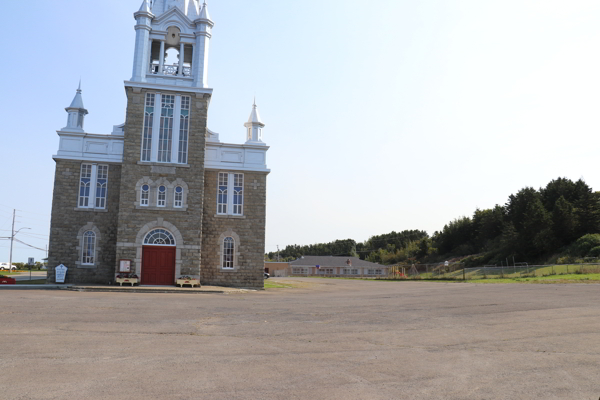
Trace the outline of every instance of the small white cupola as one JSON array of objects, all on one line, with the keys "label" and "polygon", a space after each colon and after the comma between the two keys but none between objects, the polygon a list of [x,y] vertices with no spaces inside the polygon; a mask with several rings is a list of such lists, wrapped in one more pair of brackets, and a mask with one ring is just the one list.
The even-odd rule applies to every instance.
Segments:
[{"label": "small white cupola", "polygon": [[61,130],[65,131],[84,132],[84,119],[88,112],[83,105],[81,85],[81,80],[80,82],[76,94],[70,106],[65,109],[68,114],[68,119],[66,127]]},{"label": "small white cupola", "polygon": [[256,104],[256,100],[254,100],[253,108],[247,123],[243,124],[247,129],[247,139],[246,144],[265,145],[263,141],[263,129],[265,126],[260,117],[257,105]]}]

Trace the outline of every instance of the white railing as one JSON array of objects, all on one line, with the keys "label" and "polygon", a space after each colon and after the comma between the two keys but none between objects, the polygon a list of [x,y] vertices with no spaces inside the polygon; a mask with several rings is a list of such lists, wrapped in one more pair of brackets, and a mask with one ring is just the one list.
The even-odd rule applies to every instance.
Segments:
[{"label": "white railing", "polygon": [[[176,76],[191,77],[192,67],[183,67],[182,74],[179,74],[179,65],[164,65],[162,74],[165,75]],[[159,65],[153,63],[150,67],[150,73],[155,75],[159,75]]]}]

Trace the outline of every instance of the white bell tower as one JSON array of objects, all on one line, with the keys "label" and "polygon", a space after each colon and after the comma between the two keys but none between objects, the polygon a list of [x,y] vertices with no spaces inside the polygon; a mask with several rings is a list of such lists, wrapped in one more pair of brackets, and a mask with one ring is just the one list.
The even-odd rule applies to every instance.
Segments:
[{"label": "white bell tower", "polygon": [[64,131],[69,131],[73,132],[84,133],[84,120],[88,112],[84,107],[82,98],[81,81],[80,83],[75,96],[70,106],[64,109],[67,111],[68,115],[67,126],[61,130]]},{"label": "white bell tower", "polygon": [[[131,82],[178,86],[185,86],[199,88],[208,88],[208,60],[209,44],[212,34],[213,22],[210,18],[206,1],[201,6],[198,0],[143,0],[141,7],[134,15],[137,23],[135,27],[136,35],[133,70]],[[176,59],[167,59],[167,54],[176,52]]]}]

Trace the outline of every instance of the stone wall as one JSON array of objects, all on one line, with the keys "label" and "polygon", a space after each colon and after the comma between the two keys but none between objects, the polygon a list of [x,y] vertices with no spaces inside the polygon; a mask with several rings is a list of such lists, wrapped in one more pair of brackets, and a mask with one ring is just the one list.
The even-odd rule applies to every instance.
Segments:
[{"label": "stone wall", "polygon": [[[80,174],[82,161],[56,160],[56,167],[51,220],[51,228],[49,244],[49,262],[48,283],[54,283],[54,267],[63,264],[68,268],[66,283],[97,283],[106,284],[110,281],[114,281],[115,254],[117,234],[116,229],[119,204],[119,195],[121,171],[121,165],[109,165],[109,171],[106,210],[78,209]],[[81,244],[81,233],[86,230],[95,230],[97,237],[96,245],[97,251],[95,265],[91,267],[80,265],[82,253]]]},{"label": "stone wall", "polygon": [[[192,97],[189,130],[189,154],[188,165],[140,162],[142,132],[146,90],[127,87],[126,91],[128,100],[125,130],[120,199],[117,250],[117,260],[124,259],[134,260],[135,271],[141,278],[142,258],[142,241],[146,233],[153,228],[162,227],[174,233],[177,243],[176,275],[200,276],[202,224],[202,216],[204,189],[204,163],[206,124],[208,105],[211,96],[207,94],[192,94],[161,90],[160,94],[187,95]],[[150,197],[154,200],[158,185],[165,184],[168,188],[167,208],[154,207],[150,201],[151,207],[139,207],[139,191],[140,179],[148,183],[151,188]],[[174,182],[184,182],[188,189],[186,198],[187,202],[186,207],[179,209],[173,208],[172,201]],[[160,112],[160,105],[156,104],[155,112]],[[158,135],[158,128],[152,133]]]},{"label": "stone wall", "polygon": [[[217,216],[217,199],[218,171],[208,169],[205,173],[205,199],[203,229],[201,284],[206,285],[211,285],[233,287],[264,288],[264,264],[266,209],[266,186],[267,174],[263,173],[239,171],[220,171],[224,172],[234,172],[244,173],[244,216],[240,217],[232,216]],[[225,236],[233,236],[236,240],[237,264],[235,270],[225,270],[221,268],[221,242]]]}]

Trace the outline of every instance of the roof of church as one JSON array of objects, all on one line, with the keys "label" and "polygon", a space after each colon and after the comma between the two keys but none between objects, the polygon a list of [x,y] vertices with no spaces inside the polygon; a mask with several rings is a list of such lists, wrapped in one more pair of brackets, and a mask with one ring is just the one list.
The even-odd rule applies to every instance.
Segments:
[{"label": "roof of church", "polygon": [[[347,257],[325,256],[302,256],[302,257],[290,263],[291,266],[314,266],[318,265],[322,267],[382,267],[382,265],[362,260],[356,257]],[[349,260],[351,261],[351,266],[346,262]]]}]

